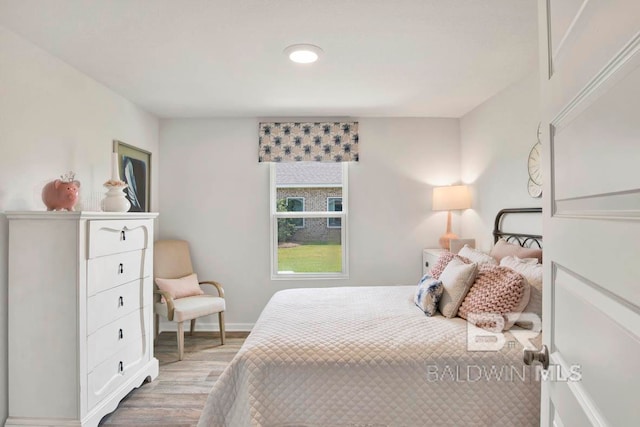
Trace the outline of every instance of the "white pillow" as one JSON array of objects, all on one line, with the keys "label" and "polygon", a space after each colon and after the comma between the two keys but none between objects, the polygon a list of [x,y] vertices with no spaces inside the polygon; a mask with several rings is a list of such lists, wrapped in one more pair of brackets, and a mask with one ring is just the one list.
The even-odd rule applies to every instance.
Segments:
[{"label": "white pillow", "polygon": [[461,304],[476,278],[478,267],[476,263],[468,264],[454,257],[447,265],[441,274],[439,278],[443,285],[443,293],[439,302],[439,310],[445,317],[450,318],[455,317]]},{"label": "white pillow", "polygon": [[483,264],[498,265],[498,262],[492,257],[490,255],[465,245],[458,253],[459,256],[466,257],[474,263],[476,263],[480,265]]},{"label": "white pillow", "polygon": [[[521,274],[527,281],[531,288],[529,301],[523,312],[537,314],[541,319],[542,313],[542,289],[543,271],[542,264],[534,264],[513,256],[509,256],[502,258],[500,265],[507,267]],[[518,322],[518,326],[523,326]]]},{"label": "white pillow", "polygon": [[510,243],[503,239],[499,239],[491,250],[490,255],[498,261],[507,256],[518,256],[522,258],[537,258],[542,263],[542,250],[539,248],[522,247],[516,244]]},{"label": "white pillow", "polygon": [[520,258],[516,256],[510,257],[513,258],[518,262],[524,264],[534,265],[539,264],[539,262],[538,258]]}]

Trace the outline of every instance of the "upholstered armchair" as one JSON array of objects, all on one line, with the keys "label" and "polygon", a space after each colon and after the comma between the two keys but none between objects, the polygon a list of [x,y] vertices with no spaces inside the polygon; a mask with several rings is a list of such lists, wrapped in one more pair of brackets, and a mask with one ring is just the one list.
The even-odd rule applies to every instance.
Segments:
[{"label": "upholstered armchair", "polygon": [[[224,312],[226,307],[223,287],[216,281],[198,281],[193,271],[188,243],[181,240],[162,240],[155,242],[154,261],[154,292],[157,296],[154,300],[155,322],[155,334],[157,338],[159,323],[159,316],[163,316],[170,321],[177,322],[177,336],[179,360],[183,360],[184,348],[184,321],[190,321],[190,335],[194,331],[196,319],[203,316],[218,313],[221,342],[223,346],[225,342]],[[205,293],[199,288],[212,285],[217,291],[218,296]]]}]

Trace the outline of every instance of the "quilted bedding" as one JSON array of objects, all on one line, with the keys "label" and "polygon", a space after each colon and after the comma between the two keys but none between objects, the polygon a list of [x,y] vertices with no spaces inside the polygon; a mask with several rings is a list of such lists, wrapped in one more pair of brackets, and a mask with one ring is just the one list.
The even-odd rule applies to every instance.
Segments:
[{"label": "quilted bedding", "polygon": [[498,351],[467,351],[467,323],[461,318],[447,319],[441,316],[428,317],[412,302],[415,286],[387,286],[285,290],[276,293],[266,307],[241,349],[212,388],[198,426],[307,426],[311,427],[352,426],[539,426],[539,386],[533,369],[522,364],[522,346],[507,332],[505,345]]}]

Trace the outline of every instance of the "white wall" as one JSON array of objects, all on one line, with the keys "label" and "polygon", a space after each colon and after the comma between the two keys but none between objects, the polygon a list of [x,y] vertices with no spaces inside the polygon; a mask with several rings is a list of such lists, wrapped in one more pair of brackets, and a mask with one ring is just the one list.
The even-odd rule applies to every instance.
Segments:
[{"label": "white wall", "polygon": [[224,284],[228,303],[226,318],[230,330],[250,327],[274,292],[285,288],[360,285],[415,284],[421,275],[421,248],[435,245],[445,228],[446,213],[430,213],[432,186],[457,182],[460,176],[459,122],[455,119],[370,119],[360,119],[360,162],[349,165],[350,280],[270,281],[269,232],[269,164],[258,164],[257,119],[161,120],[161,159],[160,232],[161,238],[182,238],[190,241],[196,271],[201,278],[218,280]]},{"label": "white wall", "polygon": [[[492,246],[493,221],[498,211],[504,208],[535,207],[542,207],[541,200],[529,197],[527,190],[528,177],[527,160],[529,152],[537,140],[537,129],[539,121],[539,82],[537,72],[530,75],[499,93],[460,119],[461,155],[461,173],[462,181],[471,185],[473,198],[473,209],[463,212],[462,237],[476,238],[476,247],[488,251]],[[510,230],[520,231],[525,230],[540,234],[542,230],[542,217],[538,214],[527,217],[524,223],[519,220],[506,224]]]},{"label": "white wall", "polygon": [[[44,206],[40,199],[40,191],[43,184],[70,170],[75,171],[82,185],[81,194],[86,204],[105,192],[101,185],[110,175],[109,154],[112,150],[112,139],[119,139],[158,154],[158,120],[115,93],[9,31],[0,26],[0,170],[0,211],[15,210],[43,210]],[[4,423],[7,413],[7,267],[8,225],[5,217],[0,214],[0,425]],[[158,156],[154,156],[152,208],[158,207]],[[43,277],[43,287],[48,285]]]}]

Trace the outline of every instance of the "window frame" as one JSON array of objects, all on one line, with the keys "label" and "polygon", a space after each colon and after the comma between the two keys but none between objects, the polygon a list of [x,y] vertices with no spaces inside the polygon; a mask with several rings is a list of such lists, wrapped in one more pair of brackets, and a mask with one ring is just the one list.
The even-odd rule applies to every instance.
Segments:
[{"label": "window frame", "polygon": [[[302,202],[302,211],[300,212],[305,212],[305,201],[306,203],[305,197],[293,196],[285,198],[287,206],[289,204],[289,200],[292,199],[301,200]],[[300,226],[295,226],[296,229],[301,229],[305,228],[306,222],[304,218],[302,218],[302,225]]]},{"label": "window frame", "polygon": [[[342,162],[342,186],[332,186],[336,188],[341,188],[342,192],[342,202],[343,210],[340,212],[313,212],[309,211],[297,212],[277,212],[277,195],[276,174],[277,162],[270,162],[270,169],[270,260],[271,280],[302,280],[335,279],[349,279],[349,255],[348,226],[348,162]],[[327,218],[327,223],[329,218],[334,218],[338,216],[341,220],[342,271],[335,273],[331,272],[323,273],[282,273],[278,272],[278,259],[277,255],[278,251],[277,222],[278,218]],[[332,187],[328,185],[322,187]]]},{"label": "window frame", "polygon": [[[327,206],[327,212],[342,212],[340,211],[331,211],[329,210],[330,206],[330,200],[333,199],[340,199],[342,205],[342,197],[333,196],[329,196],[328,195],[326,204]],[[330,220],[334,218],[327,218],[327,228],[332,229],[338,229],[342,228],[342,224],[338,226],[334,226],[330,225]],[[335,205],[334,203],[334,207],[335,209]]]}]

